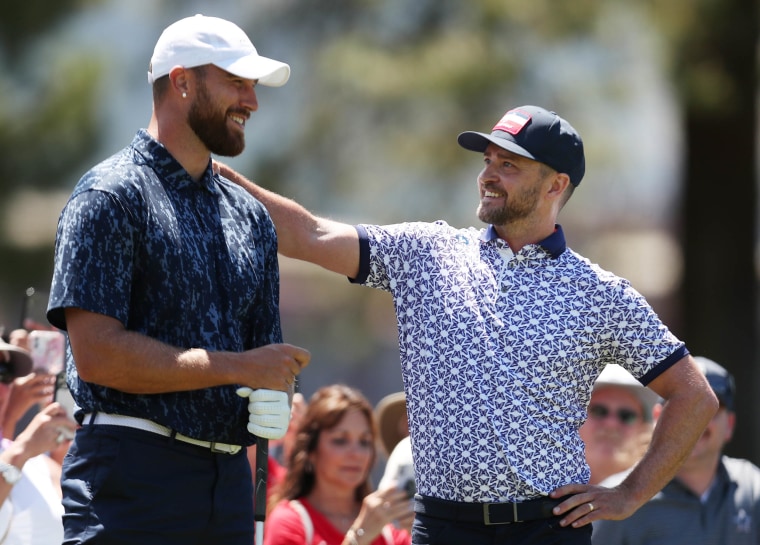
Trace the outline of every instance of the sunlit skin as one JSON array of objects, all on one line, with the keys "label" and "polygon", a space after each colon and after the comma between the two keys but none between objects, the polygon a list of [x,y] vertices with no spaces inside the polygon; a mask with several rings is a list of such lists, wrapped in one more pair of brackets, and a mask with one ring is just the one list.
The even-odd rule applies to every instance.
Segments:
[{"label": "sunlit skin", "polygon": [[257,81],[241,78],[209,64],[197,73],[195,91],[190,98],[192,102],[188,114],[188,125],[211,153],[224,156],[238,156],[245,148],[245,125],[252,112],[258,110],[258,104],[255,88]]},{"label": "sunlit skin", "polygon": [[[735,426],[736,415],[722,406],[709,423],[695,445],[690,455],[681,467],[677,475],[678,479],[696,495],[700,496],[708,489],[712,482],[725,446],[731,440]],[[654,415],[658,418],[661,411],[661,406],[655,406]]]},{"label": "sunlit skin", "polygon": [[[608,408],[611,414],[604,418],[589,416],[580,430],[580,435],[586,445],[586,457],[591,470],[590,484],[597,484],[611,475],[628,469],[644,454],[651,432],[651,423],[644,421],[641,404],[636,396],[626,388],[614,386],[607,386],[593,391],[590,404],[602,405]],[[626,409],[638,414],[639,418],[632,424],[624,424],[615,416],[620,409]]]},{"label": "sunlit skin", "polygon": [[491,143],[484,152],[484,166],[477,178],[480,197],[477,213],[479,219],[486,223],[493,224],[499,236],[508,242],[513,251],[518,252],[524,245],[538,242],[547,237],[554,231],[556,217],[562,205],[561,196],[569,183],[567,175],[559,174],[546,165],[513,153]]},{"label": "sunlit skin", "polygon": [[359,508],[355,501],[355,491],[365,480],[371,468],[374,449],[374,439],[370,425],[365,415],[357,409],[348,411],[335,427],[324,430],[320,433],[316,449],[310,454],[310,460],[315,472],[315,486],[308,498],[313,505],[332,505],[336,512],[346,513]]}]

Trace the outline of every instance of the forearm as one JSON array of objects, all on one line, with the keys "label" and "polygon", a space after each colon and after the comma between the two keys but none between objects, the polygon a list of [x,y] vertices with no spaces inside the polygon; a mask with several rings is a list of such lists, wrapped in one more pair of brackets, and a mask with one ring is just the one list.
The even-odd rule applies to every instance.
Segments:
[{"label": "forearm", "polygon": [[318,220],[302,206],[292,200],[265,189],[249,180],[244,176],[222,163],[218,163],[220,174],[241,186],[265,206],[273,220],[277,231],[279,252],[289,257],[303,259],[300,254],[307,245],[299,244],[299,240],[310,235],[319,229]]},{"label": "forearm", "polygon": [[314,263],[334,272],[354,278],[358,272],[358,236],[353,226],[323,218],[314,215],[298,203],[261,187],[225,165],[217,163],[220,174],[241,186],[266,207],[275,225],[278,239],[278,252],[285,256]]},{"label": "forearm", "polygon": [[[200,349],[182,350],[135,332],[124,330],[120,332],[101,335],[95,343],[88,339],[84,344],[72,341],[75,359],[80,376],[83,380],[110,387],[121,391],[138,394],[147,394],[198,389],[233,382],[232,378],[223,373],[224,365],[212,365],[210,352]],[[219,353],[216,359],[222,359]]]},{"label": "forearm", "polygon": [[199,348],[178,348],[136,332],[127,330],[116,319],[70,307],[66,312],[69,336],[78,373],[83,380],[129,393],[148,394],[192,390],[230,384],[286,391],[290,380],[309,362],[308,351],[286,344],[269,345],[242,352],[214,352]]},{"label": "forearm", "polygon": [[700,389],[668,399],[655,427],[650,446],[642,459],[619,486],[625,489],[629,498],[635,502],[638,508],[664,487],[676,474],[681,465],[688,457],[697,441],[717,409],[717,403],[711,392]]}]

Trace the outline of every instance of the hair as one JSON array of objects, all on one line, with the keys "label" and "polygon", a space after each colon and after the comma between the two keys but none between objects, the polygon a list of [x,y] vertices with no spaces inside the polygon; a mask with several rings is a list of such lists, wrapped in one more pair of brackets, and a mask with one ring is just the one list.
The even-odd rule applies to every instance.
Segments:
[{"label": "hair", "polygon": [[[167,74],[157,79],[153,82],[152,89],[153,101],[157,104],[165,97],[171,84],[171,80],[168,74]],[[186,69],[194,73],[198,81],[202,83],[205,82],[207,64]]]},{"label": "hair", "polygon": [[[372,452],[370,468],[374,466],[376,455],[377,426],[374,418],[372,405],[359,390],[342,384],[324,386],[316,391],[308,402],[306,410],[296,434],[295,442],[290,455],[286,477],[273,491],[269,504],[272,509],[282,499],[295,499],[309,494],[315,486],[315,472],[309,461],[310,454],[316,450],[321,432],[335,427],[350,410],[358,410],[365,416],[370,426],[372,438]],[[355,490],[355,499],[360,502],[373,490],[369,471],[366,480]]]},{"label": "hair", "polygon": [[575,190],[576,186],[571,182],[570,182],[564,192],[562,196],[561,204],[561,208],[564,207],[573,194]]},{"label": "hair", "polygon": [[[539,176],[543,179],[555,175],[559,172],[552,167],[544,163],[539,162]],[[563,208],[573,194],[575,189],[575,187],[571,180],[567,186],[565,190],[561,196],[560,205],[560,209]]]}]

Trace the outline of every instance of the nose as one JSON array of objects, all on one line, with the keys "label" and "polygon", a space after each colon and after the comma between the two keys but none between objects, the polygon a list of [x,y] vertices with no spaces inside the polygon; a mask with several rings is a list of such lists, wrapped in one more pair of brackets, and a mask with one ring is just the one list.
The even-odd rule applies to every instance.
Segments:
[{"label": "nose", "polygon": [[497,176],[495,174],[495,170],[490,163],[486,163],[481,171],[478,176],[478,180],[481,184],[485,184],[490,182],[494,182],[498,180]]},{"label": "nose", "polygon": [[258,103],[257,96],[255,88],[255,82],[253,84],[246,86],[241,98],[241,105],[245,108],[250,111],[257,111],[258,107]]}]

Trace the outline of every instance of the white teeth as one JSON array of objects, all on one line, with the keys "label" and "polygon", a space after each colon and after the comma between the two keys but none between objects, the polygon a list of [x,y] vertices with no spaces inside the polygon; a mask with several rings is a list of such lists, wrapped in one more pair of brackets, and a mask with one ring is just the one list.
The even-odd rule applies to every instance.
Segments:
[{"label": "white teeth", "polygon": [[496,198],[501,196],[502,195],[489,191],[484,191],[484,196],[487,197]]},{"label": "white teeth", "polygon": [[236,123],[240,125],[244,125],[245,124],[245,120],[243,117],[235,116],[230,116],[232,120]]}]

